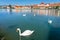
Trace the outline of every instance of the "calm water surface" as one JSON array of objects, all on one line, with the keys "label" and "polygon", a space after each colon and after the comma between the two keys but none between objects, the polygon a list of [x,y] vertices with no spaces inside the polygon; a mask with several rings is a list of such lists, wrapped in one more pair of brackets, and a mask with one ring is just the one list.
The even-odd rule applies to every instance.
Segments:
[{"label": "calm water surface", "polygon": [[[31,10],[33,11],[29,10],[13,10],[11,11],[7,9],[0,9],[0,35],[3,35],[4,35],[5,39],[6,40],[19,40],[20,36],[19,38],[18,32],[16,32],[16,29],[19,27],[22,31],[22,32],[26,30],[34,30],[34,32],[31,36],[25,37],[21,37],[21,40],[60,40],[60,18],[59,13],[55,13],[55,10],[52,11],[52,10],[47,11],[49,10]],[[53,22],[50,24],[49,25],[48,20],[52,20]],[[53,11],[54,11],[54,12],[53,13]],[[58,12],[59,12],[59,11],[58,10]],[[24,17],[24,15],[25,15],[25,16]],[[1,33],[2,33],[3,34],[1,34]]]}]

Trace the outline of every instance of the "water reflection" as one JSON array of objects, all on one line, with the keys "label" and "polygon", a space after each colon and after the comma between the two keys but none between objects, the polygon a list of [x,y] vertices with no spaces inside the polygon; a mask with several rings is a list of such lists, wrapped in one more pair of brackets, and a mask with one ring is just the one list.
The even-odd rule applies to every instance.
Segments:
[{"label": "water reflection", "polygon": [[19,9],[21,10],[17,9],[0,9],[0,12],[14,12],[18,13],[21,12],[25,13],[29,13],[33,12],[34,14],[35,17],[35,14],[44,15],[48,16],[46,15],[53,16],[60,16],[60,10],[56,9],[35,9],[29,10],[31,9],[26,10],[25,8],[25,10]]},{"label": "water reflection", "polygon": [[52,9],[43,9],[41,10],[33,10],[34,13],[37,13],[41,15],[46,15],[55,16],[59,16],[60,14],[59,10],[60,12],[60,10]]},{"label": "water reflection", "polygon": [[[56,9],[45,9],[44,10],[42,9],[41,11],[40,9],[32,9],[32,11],[31,10],[27,10],[25,9],[25,10],[17,10],[17,9],[12,9],[10,10],[10,9],[0,9],[0,32],[2,32],[3,33],[3,35],[5,37],[6,40],[18,40],[19,39],[18,33],[16,33],[16,28],[21,28],[22,32],[27,29],[29,29],[29,30],[35,30],[34,34],[32,34],[31,36],[28,37],[21,37],[22,38],[22,40],[48,40],[49,39],[50,40],[51,39],[51,40],[55,40],[55,37],[56,37],[56,40],[60,40],[60,33],[59,32],[60,32],[60,28],[57,27],[60,27],[60,17],[55,17],[55,16],[59,16],[60,15],[60,10],[56,10]],[[4,14],[11,14],[12,13],[13,15],[4,15]],[[46,16],[41,16],[41,15],[46,15]],[[49,23],[48,23],[48,19],[49,19]],[[24,15],[25,17],[23,17]],[[55,33],[57,33],[56,35]],[[37,15],[37,14],[39,14]],[[48,15],[50,15],[48,16]],[[54,37],[54,36],[56,36]],[[48,37],[50,37],[48,38]],[[32,15],[33,14],[33,15]],[[51,20],[52,20],[52,21]],[[59,29],[59,30],[58,30]]]},{"label": "water reflection", "polygon": [[12,12],[12,9],[7,9],[7,12]]}]

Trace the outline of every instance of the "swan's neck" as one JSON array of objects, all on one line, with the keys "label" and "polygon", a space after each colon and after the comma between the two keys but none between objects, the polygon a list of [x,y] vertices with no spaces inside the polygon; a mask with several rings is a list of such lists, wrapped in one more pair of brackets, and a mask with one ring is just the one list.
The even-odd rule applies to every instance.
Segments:
[{"label": "swan's neck", "polygon": [[21,35],[21,30],[19,28],[18,32],[19,30],[19,35]]}]

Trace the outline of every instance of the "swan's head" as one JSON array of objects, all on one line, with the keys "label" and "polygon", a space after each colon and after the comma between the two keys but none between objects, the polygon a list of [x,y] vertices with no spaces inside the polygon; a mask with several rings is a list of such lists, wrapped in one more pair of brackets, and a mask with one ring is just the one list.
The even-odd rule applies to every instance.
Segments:
[{"label": "swan's head", "polygon": [[20,31],[20,28],[17,28],[16,32]]}]

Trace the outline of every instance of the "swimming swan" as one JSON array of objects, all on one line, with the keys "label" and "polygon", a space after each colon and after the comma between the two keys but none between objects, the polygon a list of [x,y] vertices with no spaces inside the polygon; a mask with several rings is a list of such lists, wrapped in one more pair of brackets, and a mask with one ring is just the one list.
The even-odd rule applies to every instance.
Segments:
[{"label": "swimming swan", "polygon": [[20,36],[28,36],[30,35],[35,31],[31,30],[33,31],[29,30],[25,30],[22,34],[20,28],[17,28],[17,32],[18,31]]},{"label": "swimming swan", "polygon": [[48,20],[48,23],[51,24],[52,22],[52,20]]}]

